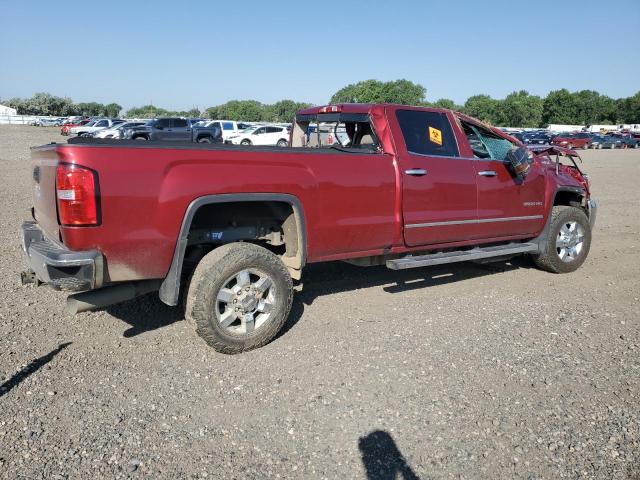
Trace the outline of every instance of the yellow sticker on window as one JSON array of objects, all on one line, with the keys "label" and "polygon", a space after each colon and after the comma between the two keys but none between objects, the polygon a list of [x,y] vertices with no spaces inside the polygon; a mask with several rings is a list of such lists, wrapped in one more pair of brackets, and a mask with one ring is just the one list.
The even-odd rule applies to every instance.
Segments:
[{"label": "yellow sticker on window", "polygon": [[442,145],[442,134],[441,130],[429,126],[428,128],[429,138],[430,141],[439,145]]}]

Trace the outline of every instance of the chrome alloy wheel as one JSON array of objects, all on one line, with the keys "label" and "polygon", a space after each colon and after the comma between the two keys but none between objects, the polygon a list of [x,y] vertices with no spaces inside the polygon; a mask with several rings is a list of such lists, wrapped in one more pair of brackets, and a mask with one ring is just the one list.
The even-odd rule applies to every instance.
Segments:
[{"label": "chrome alloy wheel", "polygon": [[245,269],[228,278],[223,284],[217,295],[215,309],[216,317],[221,326],[233,334],[249,334],[269,321],[279,296],[274,283],[268,275],[261,271],[253,269]]},{"label": "chrome alloy wheel", "polygon": [[584,242],[584,231],[582,226],[574,221],[563,224],[559,231],[556,240],[556,248],[559,258],[564,262],[571,262],[577,258],[582,250]]}]

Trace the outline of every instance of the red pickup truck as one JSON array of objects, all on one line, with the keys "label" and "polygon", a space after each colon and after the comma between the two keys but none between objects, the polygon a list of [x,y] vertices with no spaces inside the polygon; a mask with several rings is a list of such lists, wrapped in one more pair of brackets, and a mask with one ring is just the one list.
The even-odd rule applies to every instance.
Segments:
[{"label": "red pickup truck", "polygon": [[[32,148],[34,197],[33,218],[22,226],[22,242],[30,268],[22,274],[23,282],[47,283],[55,289],[72,292],[67,305],[74,312],[103,307],[156,289],[162,302],[175,306],[185,299],[186,317],[209,345],[224,353],[237,353],[264,345],[274,337],[285,322],[291,307],[294,283],[307,263],[340,260],[364,266],[383,265],[394,270],[456,262],[500,260],[528,253],[541,268],[558,273],[576,271],[588,254],[597,205],[590,195],[588,178],[576,164],[577,152],[556,146],[525,147],[517,140],[464,114],[442,109],[383,104],[342,104],[307,109],[297,112],[288,147],[268,147],[83,139]],[[320,137],[319,130],[318,125],[334,134]]]}]

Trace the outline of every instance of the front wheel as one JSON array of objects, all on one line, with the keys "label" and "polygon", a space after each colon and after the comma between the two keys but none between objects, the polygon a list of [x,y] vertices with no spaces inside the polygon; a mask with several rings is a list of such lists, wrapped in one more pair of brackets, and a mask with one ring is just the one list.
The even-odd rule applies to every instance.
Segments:
[{"label": "front wheel", "polygon": [[248,146],[252,144],[250,140],[246,139],[245,139],[240,142],[241,145]]},{"label": "front wheel", "polygon": [[533,258],[539,268],[555,273],[568,273],[577,270],[584,262],[589,252],[591,241],[591,228],[589,220],[583,210],[577,207],[563,206],[554,206],[552,212],[552,217],[546,247],[546,252]]},{"label": "front wheel", "polygon": [[194,325],[198,334],[209,345],[221,353],[236,354],[263,346],[275,337],[285,323],[291,309],[293,294],[292,280],[287,269],[279,257],[265,248],[250,243],[230,243],[215,249],[203,258],[194,271],[188,291],[186,310],[186,319]]}]

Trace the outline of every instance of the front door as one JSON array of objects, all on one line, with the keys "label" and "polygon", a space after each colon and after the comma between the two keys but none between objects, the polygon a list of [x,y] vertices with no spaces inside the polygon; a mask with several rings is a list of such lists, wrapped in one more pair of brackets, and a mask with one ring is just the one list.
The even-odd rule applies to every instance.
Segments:
[{"label": "front door", "polygon": [[472,125],[463,121],[462,127],[475,157],[474,165],[478,188],[478,215],[477,238],[494,238],[538,233],[542,229],[544,220],[544,209],[545,179],[542,168],[539,164],[533,163],[527,177],[520,181],[514,174],[510,164],[506,159],[507,152],[514,147],[513,143],[478,125]]},{"label": "front door", "polygon": [[405,145],[406,150],[398,155],[403,195],[404,240],[407,245],[414,246],[461,241],[473,239],[477,218],[477,198],[474,159],[460,157],[455,138],[447,115],[440,112],[402,109],[396,111],[396,116]]}]

